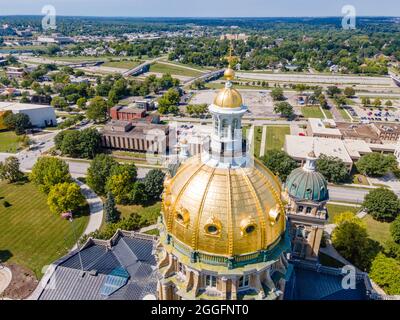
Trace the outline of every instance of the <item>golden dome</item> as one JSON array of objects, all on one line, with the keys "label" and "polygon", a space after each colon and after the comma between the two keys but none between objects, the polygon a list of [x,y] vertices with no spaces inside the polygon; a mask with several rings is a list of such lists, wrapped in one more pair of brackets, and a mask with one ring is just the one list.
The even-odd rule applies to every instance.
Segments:
[{"label": "golden dome", "polygon": [[199,156],[190,159],[182,165],[177,174],[166,182],[163,197],[163,219],[167,232],[177,241],[196,251],[214,255],[229,257],[257,252],[266,249],[275,244],[285,230],[285,222],[284,207],[281,200],[281,185],[279,181],[266,167],[256,160],[253,167],[233,169],[214,168],[202,163]]},{"label": "golden dome", "polygon": [[232,88],[231,86],[227,85],[226,87],[219,92],[214,100],[214,105],[215,105],[222,108],[240,108],[243,104],[242,96],[241,95],[237,90]]}]

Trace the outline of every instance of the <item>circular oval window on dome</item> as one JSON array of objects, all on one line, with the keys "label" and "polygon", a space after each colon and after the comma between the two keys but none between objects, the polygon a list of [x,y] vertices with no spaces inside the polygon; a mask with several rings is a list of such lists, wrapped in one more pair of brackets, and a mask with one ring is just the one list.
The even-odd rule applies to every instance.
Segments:
[{"label": "circular oval window on dome", "polygon": [[207,233],[212,234],[214,235],[219,233],[219,230],[217,226],[215,225],[209,225],[208,227],[207,225],[206,231],[207,229]]},{"label": "circular oval window on dome", "polygon": [[250,225],[246,227],[245,230],[246,233],[249,234],[253,233],[256,229],[255,225]]}]

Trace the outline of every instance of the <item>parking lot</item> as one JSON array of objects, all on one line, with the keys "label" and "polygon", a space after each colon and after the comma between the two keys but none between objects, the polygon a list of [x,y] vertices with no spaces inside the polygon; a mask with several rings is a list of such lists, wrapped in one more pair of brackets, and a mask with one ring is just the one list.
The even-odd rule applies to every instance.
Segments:
[{"label": "parking lot", "polygon": [[378,108],[374,107],[363,107],[360,99],[354,99],[355,105],[345,107],[353,118],[358,118],[364,122],[372,121],[377,122],[375,121],[384,122],[400,122],[400,105],[399,101],[395,100],[391,100],[394,105],[391,107],[385,107],[386,100],[382,100],[382,107]]},{"label": "parking lot", "polygon": [[[268,118],[277,118],[280,116],[273,112],[275,102],[272,99],[268,91],[264,90],[256,91],[258,90],[239,90],[242,96],[245,104],[249,109],[249,113],[245,117]],[[192,98],[189,104],[211,104],[219,90],[205,90],[196,93]],[[287,97],[287,102],[294,106],[296,114],[301,114],[300,107],[298,107],[297,94],[289,92],[285,92],[285,96]]]}]

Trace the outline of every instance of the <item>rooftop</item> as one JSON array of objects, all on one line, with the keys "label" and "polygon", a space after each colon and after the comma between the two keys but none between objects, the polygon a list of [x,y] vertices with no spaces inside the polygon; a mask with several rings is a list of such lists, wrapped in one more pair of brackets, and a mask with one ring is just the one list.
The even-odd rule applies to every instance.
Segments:
[{"label": "rooftop", "polygon": [[309,118],[308,121],[309,125],[311,129],[314,134],[321,134],[334,136],[341,137],[342,133],[336,128],[336,124],[334,120],[329,119],[323,120],[315,118]]},{"label": "rooftop", "polygon": [[156,263],[154,252],[157,242],[156,237],[133,232],[125,232],[120,231],[109,241],[89,240],[80,252],[85,273],[83,278],[80,265],[78,251],[76,251],[54,263],[55,268],[52,273],[44,276],[37,292],[30,298],[41,300],[140,300],[149,295],[156,295],[156,291],[158,278],[156,270]]},{"label": "rooftop", "polygon": [[27,110],[42,109],[53,108],[52,106],[48,105],[32,104],[28,104],[12,102],[0,102],[0,111],[5,111],[9,110],[14,111]]},{"label": "rooftop", "polygon": [[361,139],[373,142],[380,142],[380,140],[379,136],[376,131],[377,130],[374,130],[371,124],[358,124],[340,123],[336,123],[337,127],[340,131],[345,139]]},{"label": "rooftop", "polygon": [[337,157],[344,161],[347,164],[352,164],[352,160],[346,148],[345,144],[343,140],[328,138],[311,137],[307,136],[302,136],[286,135],[285,140],[285,149],[288,154],[292,157],[298,160],[306,159],[311,150],[314,148],[315,155],[318,157],[322,154],[329,156]]}]

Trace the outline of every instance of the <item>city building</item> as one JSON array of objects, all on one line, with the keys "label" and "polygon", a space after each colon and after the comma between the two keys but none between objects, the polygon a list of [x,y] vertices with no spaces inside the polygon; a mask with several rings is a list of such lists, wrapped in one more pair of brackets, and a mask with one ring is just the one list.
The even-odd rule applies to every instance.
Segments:
[{"label": "city building", "polygon": [[400,167],[400,138],[398,142],[397,142],[394,154],[396,158],[399,165]]},{"label": "city building", "polygon": [[333,138],[342,139],[342,134],[338,128],[337,129],[336,124],[334,120],[328,119],[324,120],[315,118],[309,118],[308,120],[307,129],[306,129],[308,136],[314,137],[329,138]]},{"label": "city building", "polygon": [[353,161],[349,154],[343,141],[344,140],[337,139],[323,138],[307,136],[302,136],[286,135],[284,145],[284,149],[288,154],[291,157],[302,165],[305,163],[308,156],[313,149],[317,157],[318,157],[322,154],[329,156],[336,157],[342,160],[345,164],[350,172],[353,165]]},{"label": "city building", "polygon": [[221,35],[220,39],[221,41],[225,40],[234,41],[232,40],[236,41],[240,40],[247,41],[249,37],[249,36],[244,33],[239,33],[241,34],[225,34]]},{"label": "city building", "polygon": [[26,75],[26,71],[24,68],[20,67],[13,67],[9,66],[11,67],[7,67],[6,74],[9,79],[13,79],[20,78],[24,77]]},{"label": "city building", "polygon": [[56,115],[53,107],[49,105],[29,104],[18,103],[12,102],[0,102],[0,112],[11,110],[14,114],[21,113],[28,115],[31,123],[35,127],[42,127],[53,126],[57,125]]},{"label": "city building", "polygon": [[72,38],[60,35],[55,33],[50,36],[40,36],[37,38],[37,42],[43,44],[67,44],[72,43],[74,42]]},{"label": "city building", "polygon": [[151,104],[146,101],[143,101],[138,103],[137,101],[135,105],[121,106],[122,105],[112,107],[110,110],[110,117],[114,120],[130,121],[141,120],[149,122],[155,124],[160,122],[160,118],[158,114],[152,114],[148,115],[147,111],[152,110]]},{"label": "city building", "polygon": [[328,218],[328,212],[326,208],[326,204],[329,199],[328,184],[322,174],[316,171],[316,158],[315,153],[311,151],[304,166],[293,171],[289,176],[286,181],[285,191],[288,199],[287,214],[290,225],[292,244],[292,252],[293,256],[302,259],[317,261],[324,228]]},{"label": "city building", "polygon": [[305,136],[286,135],[284,145],[284,149],[291,157],[302,165],[306,162],[309,153],[314,150],[317,157],[323,154],[327,156],[335,157],[341,159],[346,165],[350,173],[354,163],[364,155],[375,152],[387,154],[393,154],[396,148],[396,144],[392,143],[378,144],[380,143],[368,143],[363,140],[345,139],[343,140],[331,138],[324,138]]},{"label": "city building", "polygon": [[104,128],[102,131],[102,146],[105,148],[141,152],[151,151],[155,153],[160,153],[164,154],[168,146],[169,131],[167,125],[154,124],[138,121],[133,122],[120,120],[111,120]]}]

